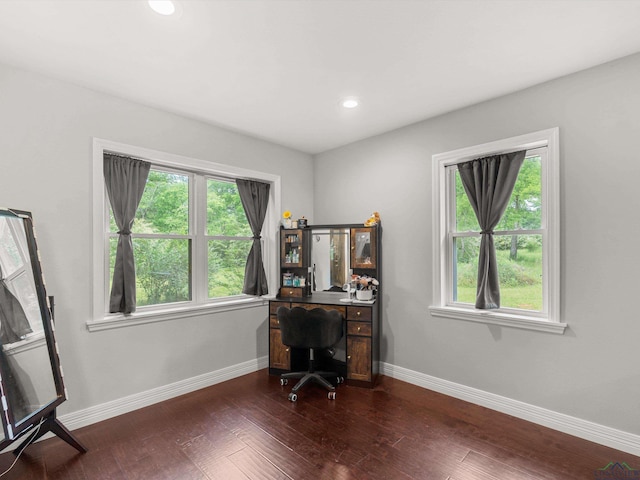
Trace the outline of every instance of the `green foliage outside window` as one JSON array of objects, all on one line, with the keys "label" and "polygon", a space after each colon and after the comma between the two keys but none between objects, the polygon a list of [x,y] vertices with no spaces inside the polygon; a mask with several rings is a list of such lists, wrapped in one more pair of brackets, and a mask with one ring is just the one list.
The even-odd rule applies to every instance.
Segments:
[{"label": "green foliage outside window", "polygon": [[[207,257],[195,260],[192,241],[189,237],[189,175],[160,171],[151,169],[132,229],[136,270],[136,282],[137,304],[141,306],[187,301],[192,299],[192,289],[191,280],[194,261],[206,261],[208,269],[208,288],[209,298],[225,297],[241,294],[244,280],[244,270],[252,236],[235,183],[231,181],[208,179],[206,199],[207,219],[206,231]],[[112,279],[117,241],[116,235],[110,238],[110,270]],[[118,230],[111,215],[110,229],[113,234]],[[145,238],[144,233],[155,236]]]},{"label": "green foliage outside window", "polygon": [[[541,157],[534,156],[526,158],[520,170],[508,207],[496,228],[494,237],[500,282],[501,306],[506,307],[538,311],[542,310],[542,234],[527,234],[526,230],[538,229],[542,226],[541,207]],[[454,284],[454,301],[474,304],[476,295],[477,271],[480,238],[478,222],[464,189],[458,171],[455,177],[456,191],[456,232],[476,232],[478,236],[455,237]],[[513,231],[524,230],[522,234],[500,234],[500,231]]]},{"label": "green foliage outside window", "polygon": [[244,280],[244,273],[247,257],[252,244],[246,237],[252,237],[252,233],[245,214],[235,182],[222,181],[210,178],[207,182],[207,235],[212,236],[235,237],[245,237],[245,239],[209,239],[208,244],[208,294],[210,298],[215,298],[242,294]]}]

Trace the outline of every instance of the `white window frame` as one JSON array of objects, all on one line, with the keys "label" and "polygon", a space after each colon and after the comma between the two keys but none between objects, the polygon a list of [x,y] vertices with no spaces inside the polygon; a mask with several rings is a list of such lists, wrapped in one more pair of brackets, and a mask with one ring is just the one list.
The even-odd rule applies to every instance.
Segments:
[{"label": "white window frame", "polygon": [[[194,278],[191,301],[140,307],[132,314],[108,313],[108,255],[109,219],[108,214],[109,210],[103,174],[103,156],[106,151],[143,159],[152,163],[152,167],[196,174],[196,182],[190,182],[192,188],[202,188],[198,181],[205,183],[203,177],[242,178],[253,179],[271,184],[269,202],[262,232],[263,260],[269,286],[269,297],[278,287],[278,273],[276,260],[278,223],[281,200],[281,176],[158,151],[97,138],[93,138],[93,293],[92,318],[87,323],[88,331],[95,331],[191,317],[200,315],[263,306],[268,302],[266,298],[247,295],[209,299],[206,284],[206,269],[198,269],[197,265],[205,263],[197,260],[199,252],[194,250]],[[194,199],[195,195],[190,195],[191,220],[203,229],[206,222],[206,211],[198,211]],[[190,235],[195,231],[191,227]]]},{"label": "white window frame", "polygon": [[[432,159],[433,205],[433,305],[429,307],[432,316],[562,334],[568,325],[560,321],[560,287],[559,156],[559,128],[550,129],[433,155]],[[451,265],[453,254],[447,226],[451,213],[447,194],[451,181],[448,167],[467,161],[486,156],[523,150],[531,150],[546,147],[546,155],[542,162],[542,195],[543,275],[544,281],[543,296],[544,312],[534,312],[505,308],[486,310],[477,309],[472,305],[452,302],[452,272]]]}]

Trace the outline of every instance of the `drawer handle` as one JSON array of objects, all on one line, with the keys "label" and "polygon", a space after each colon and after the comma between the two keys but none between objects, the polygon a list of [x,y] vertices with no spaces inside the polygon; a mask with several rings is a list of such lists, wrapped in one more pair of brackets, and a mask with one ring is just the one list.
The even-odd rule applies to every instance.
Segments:
[{"label": "drawer handle", "polygon": [[357,331],[360,332],[361,331],[361,327],[357,327]]},{"label": "drawer handle", "polygon": [[346,359],[351,360],[351,355],[350,355],[346,357],[348,358]]},{"label": "drawer handle", "polygon": [[279,320],[280,319],[276,320],[276,322],[279,326]]},{"label": "drawer handle", "polygon": [[361,316],[361,312],[359,311],[357,311],[356,316]]},{"label": "drawer handle", "polygon": [[291,350],[288,348],[286,348],[285,351],[288,352]]},{"label": "drawer handle", "polygon": [[289,291],[289,295],[292,296],[293,296],[293,291]]}]

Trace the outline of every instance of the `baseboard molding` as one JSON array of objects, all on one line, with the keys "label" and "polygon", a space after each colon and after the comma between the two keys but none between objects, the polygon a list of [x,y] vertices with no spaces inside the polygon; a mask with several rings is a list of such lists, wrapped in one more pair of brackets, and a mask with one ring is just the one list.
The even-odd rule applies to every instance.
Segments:
[{"label": "baseboard molding", "polygon": [[265,356],[252,360],[160,387],[101,404],[82,410],[58,416],[60,420],[69,430],[73,430],[151,405],[216,384],[262,369],[267,368],[269,357]]},{"label": "baseboard molding", "polygon": [[386,363],[381,363],[381,373],[388,376],[431,390],[538,424],[556,430],[622,451],[635,455],[640,457],[640,436],[546,409],[449,381]]}]

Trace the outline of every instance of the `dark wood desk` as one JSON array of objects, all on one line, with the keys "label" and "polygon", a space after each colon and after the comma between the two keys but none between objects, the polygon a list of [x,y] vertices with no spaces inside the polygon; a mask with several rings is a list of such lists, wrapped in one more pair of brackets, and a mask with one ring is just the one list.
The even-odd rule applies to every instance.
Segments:
[{"label": "dark wood desk", "polygon": [[281,305],[290,308],[298,306],[309,309],[317,308],[334,309],[339,311],[345,320],[345,336],[335,348],[335,356],[321,359],[319,368],[330,368],[336,371],[346,379],[347,384],[371,388],[375,385],[379,372],[379,316],[377,304],[344,303],[339,300],[346,297],[344,293],[315,293],[307,297],[280,297],[269,301],[269,374],[278,375],[291,371],[307,370],[308,351],[290,348],[282,344],[276,312]]}]

